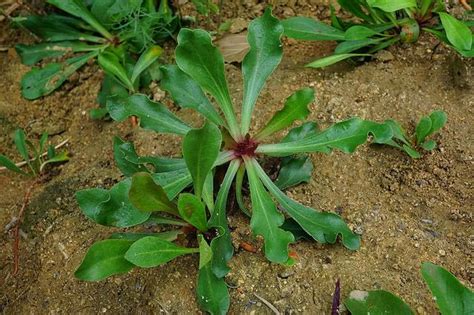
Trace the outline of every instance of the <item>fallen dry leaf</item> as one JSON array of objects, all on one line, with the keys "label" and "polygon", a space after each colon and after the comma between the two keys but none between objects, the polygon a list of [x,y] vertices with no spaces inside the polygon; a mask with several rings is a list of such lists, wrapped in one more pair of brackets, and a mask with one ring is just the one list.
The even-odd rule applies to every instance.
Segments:
[{"label": "fallen dry leaf", "polygon": [[223,55],[225,61],[229,63],[236,62],[241,62],[248,51],[249,50],[249,46],[247,42],[247,31],[239,34],[229,34],[225,35],[220,39],[216,43],[218,47]]}]

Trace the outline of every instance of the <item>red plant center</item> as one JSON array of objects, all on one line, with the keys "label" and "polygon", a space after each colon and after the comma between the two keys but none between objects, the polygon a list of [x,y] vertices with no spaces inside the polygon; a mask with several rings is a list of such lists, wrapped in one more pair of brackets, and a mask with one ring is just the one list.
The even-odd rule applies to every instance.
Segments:
[{"label": "red plant center", "polygon": [[258,143],[252,139],[247,135],[244,140],[241,141],[235,144],[233,148],[236,157],[249,156],[249,157],[254,156],[255,156],[255,151],[258,147]]}]

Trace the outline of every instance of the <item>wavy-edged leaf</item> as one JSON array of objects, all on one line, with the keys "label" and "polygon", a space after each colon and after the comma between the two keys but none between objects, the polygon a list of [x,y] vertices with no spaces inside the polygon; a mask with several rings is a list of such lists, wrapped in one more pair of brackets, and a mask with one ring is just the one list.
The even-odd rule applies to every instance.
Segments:
[{"label": "wavy-edged leaf", "polygon": [[124,258],[125,254],[133,243],[133,241],[125,239],[108,239],[97,242],[90,247],[81,264],[74,274],[76,278],[87,281],[98,281],[113,275],[127,273],[135,266]]},{"label": "wavy-edged leaf", "polygon": [[47,0],[47,2],[68,13],[83,20],[108,39],[112,39],[113,35],[103,26],[101,24],[86,7],[83,1],[79,0]]},{"label": "wavy-edged leaf", "polygon": [[211,247],[214,254],[212,260],[212,272],[219,278],[223,277],[231,270],[227,265],[228,261],[232,258],[234,250],[231,240],[229,227],[228,226],[226,213],[228,194],[234,178],[240,166],[240,160],[233,160],[230,164],[223,180],[217,196],[215,208],[208,222],[208,227],[218,228],[219,235],[211,241]]},{"label": "wavy-edged leaf", "polygon": [[125,97],[111,97],[107,103],[107,108],[112,119],[118,121],[122,121],[131,116],[137,116],[140,120],[140,125],[142,128],[164,133],[170,133],[180,135],[185,135],[191,128],[160,103],[151,101],[146,95],[137,94]]},{"label": "wavy-edged leaf", "polygon": [[199,270],[197,282],[196,294],[198,303],[203,310],[213,315],[223,315],[227,313],[230,305],[230,299],[227,286],[224,279],[216,276],[213,272],[210,263],[208,263]]},{"label": "wavy-edged leaf", "polygon": [[182,168],[184,169],[179,169],[172,171],[152,174],[153,179],[161,186],[162,186],[170,200],[173,200],[178,194],[192,183],[192,178],[187,168]]},{"label": "wavy-edged leaf", "polygon": [[325,57],[316,60],[304,66],[307,67],[316,68],[320,68],[328,66],[349,58],[358,57],[368,57],[372,55],[370,54],[358,53],[344,53],[340,54],[335,54]]},{"label": "wavy-edged leaf", "polygon": [[319,127],[317,123],[315,122],[306,122],[299,126],[291,129],[288,133],[281,141],[282,143],[285,142],[290,142],[302,139],[311,135],[315,135],[315,134],[319,133]]},{"label": "wavy-edged leaf", "polygon": [[352,153],[360,145],[367,142],[368,136],[372,135],[375,143],[384,143],[392,138],[393,132],[389,125],[382,123],[383,124],[361,119],[356,117],[335,124],[328,128],[316,134],[308,136],[302,139],[290,142],[286,142],[277,144],[262,144],[256,150],[257,153],[262,153],[277,156],[286,156],[298,153],[320,152],[329,153],[334,149],[340,150],[346,153]]},{"label": "wavy-edged leaf", "polygon": [[76,198],[81,209],[86,216],[99,224],[107,226],[124,227],[131,227],[145,222],[150,216],[150,212],[142,212],[132,206],[132,205],[128,199],[128,194],[131,184],[131,179],[127,179],[116,184],[109,190],[99,188],[82,190],[76,193]]},{"label": "wavy-edged leaf", "polygon": [[421,272],[423,277],[434,297],[441,313],[445,315],[470,314],[474,314],[474,292],[468,288],[462,285],[456,277],[448,271],[441,267],[431,263],[427,262],[422,264]]},{"label": "wavy-edged leaf", "polygon": [[144,268],[156,267],[157,266],[162,265],[180,256],[199,252],[199,248],[190,248],[182,247],[170,242],[157,237],[149,236],[140,239],[132,244],[125,255],[125,259],[135,265]]},{"label": "wavy-edged leaf", "polygon": [[13,22],[27,29],[39,37],[49,42],[72,41],[87,41],[97,43],[101,43],[106,42],[104,38],[83,32],[77,30],[75,23],[70,23],[70,19],[80,23],[82,21],[59,15],[51,14],[52,15],[40,16],[31,15],[26,17],[21,17],[13,18]]},{"label": "wavy-edged leaf", "polygon": [[251,162],[255,172],[269,191],[275,198],[281,206],[303,229],[317,241],[323,243],[335,243],[339,234],[342,236],[342,241],[345,247],[352,250],[358,249],[360,245],[360,237],[353,233],[342,219],[336,214],[328,212],[319,212],[311,208],[302,205],[285,195],[272,181],[255,160]]},{"label": "wavy-edged leaf", "polygon": [[50,43],[44,43],[29,45],[19,44],[15,46],[16,51],[20,57],[23,64],[28,65],[33,65],[46,58],[59,57],[71,52],[84,52],[98,50],[104,47],[103,45],[90,45],[86,43],[78,41],[62,41],[64,42]]},{"label": "wavy-edged leaf", "polygon": [[128,196],[131,203],[134,207],[142,211],[149,212],[161,211],[173,214],[178,215],[178,211],[175,204],[174,204],[169,200],[165,191],[160,185],[156,184],[152,176],[146,172],[141,172],[133,175]]},{"label": "wavy-edged leaf", "polygon": [[292,17],[281,21],[281,22],[284,27],[284,35],[288,37],[300,40],[343,40],[345,39],[344,32],[338,29],[328,25],[322,22],[306,17]]},{"label": "wavy-edged leaf", "polygon": [[187,74],[199,84],[203,89],[211,94],[216,99],[222,110],[227,121],[230,133],[236,138],[240,133],[234,110],[228,89],[224,71],[224,61],[219,49],[212,44],[211,36],[205,30],[192,30],[184,28],[180,32],[178,36],[178,45],[175,52],[177,64],[181,70]]},{"label": "wavy-edged leaf", "polygon": [[160,83],[162,88],[171,94],[174,101],[182,108],[192,108],[200,113],[209,120],[217,125],[225,125],[225,123],[221,117],[202,90],[200,86],[188,75],[182,71],[176,65],[168,65],[160,67],[163,76]]},{"label": "wavy-edged leaf", "polygon": [[267,79],[276,68],[280,62],[282,58],[283,49],[280,40],[284,30],[279,20],[272,16],[271,9],[267,9],[262,17],[257,18],[250,23],[248,33],[248,40],[250,48],[242,63],[242,72],[244,83],[244,93],[242,106],[241,123],[241,130],[244,135],[248,133],[254,107],[257,99]]},{"label": "wavy-edged leaf", "polygon": [[109,51],[105,51],[100,53],[98,57],[98,62],[100,66],[107,74],[112,76],[116,78],[120,82],[130,91],[134,91],[134,86],[131,80],[128,75],[128,73],[124,66],[121,63],[119,57],[115,54]]},{"label": "wavy-edged leaf", "polygon": [[345,305],[352,315],[358,315],[377,314],[394,315],[413,315],[414,313],[406,303],[398,297],[391,293],[383,290],[363,291],[356,290],[351,292],[349,298],[343,301]]},{"label": "wavy-edged leaf", "polygon": [[12,171],[19,173],[19,174],[28,175],[28,174],[15,165],[16,164],[5,156],[4,155],[0,155],[0,165],[3,166]]},{"label": "wavy-edged leaf", "polygon": [[207,265],[212,259],[213,253],[211,248],[205,239],[202,234],[198,234],[199,251],[200,255],[199,268],[200,269]]},{"label": "wavy-edged leaf", "polygon": [[417,7],[417,3],[416,0],[367,0],[367,4],[371,7],[374,8],[378,8],[386,12],[395,12],[395,11],[404,9],[409,8]]},{"label": "wavy-edged leaf", "polygon": [[220,131],[214,124],[207,122],[202,128],[190,130],[183,139],[183,155],[184,159],[193,179],[194,191],[197,197],[201,199],[204,183],[207,177],[214,165],[218,156],[222,141],[222,137]]},{"label": "wavy-edged leaf", "polygon": [[445,29],[447,38],[452,45],[458,49],[464,51],[468,51],[472,49],[473,39],[473,34],[470,28],[461,21],[458,20],[454,17],[447,13],[443,12],[439,12],[440,19],[444,29]]},{"label": "wavy-edged leaf", "polygon": [[29,100],[33,100],[51,93],[64,83],[67,79],[69,77],[80,68],[87,63],[88,60],[97,56],[98,52],[93,51],[83,55],[71,58],[62,63],[51,63],[42,68],[34,68],[24,75],[21,81],[22,95]]},{"label": "wavy-edged leaf", "polygon": [[264,128],[258,132],[255,138],[259,140],[267,137],[279,131],[288,127],[298,120],[304,120],[308,116],[310,112],[308,108],[309,104],[314,101],[314,90],[311,88],[305,88],[295,92],[286,100],[283,108],[279,112],[278,110]]},{"label": "wavy-edged leaf", "polygon": [[197,228],[199,231],[203,232],[207,231],[207,219],[205,207],[204,203],[196,196],[192,194],[188,193],[183,193],[179,195],[178,204],[178,210],[181,217],[183,219],[193,226]]},{"label": "wavy-edged leaf", "polygon": [[296,156],[294,157],[289,157],[283,158],[278,176],[275,182],[279,189],[283,190],[290,187],[295,186],[303,182],[308,182],[311,178],[312,173],[313,169],[313,165],[310,157],[306,156]]},{"label": "wavy-edged leaf", "polygon": [[162,54],[163,50],[160,46],[156,45],[149,47],[146,51],[141,54],[133,69],[132,76],[131,74],[131,79],[132,83],[136,83],[135,82],[143,71],[144,71],[153,63],[158,59],[161,54]]},{"label": "wavy-edged leaf", "polygon": [[250,186],[250,190],[252,205],[252,215],[250,225],[252,230],[255,235],[261,235],[264,239],[264,244],[265,255],[270,261],[280,263],[285,263],[289,260],[288,253],[288,247],[290,243],[294,242],[294,238],[291,233],[282,229],[281,226],[284,222],[284,215],[278,211],[275,204],[262,184],[257,172],[258,163],[255,159],[244,158]]}]

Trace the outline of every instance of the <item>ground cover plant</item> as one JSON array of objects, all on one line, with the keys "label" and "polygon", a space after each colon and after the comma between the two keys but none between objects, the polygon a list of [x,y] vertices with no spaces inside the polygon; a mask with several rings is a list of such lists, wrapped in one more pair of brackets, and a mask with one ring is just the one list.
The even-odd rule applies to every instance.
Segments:
[{"label": "ground cover plant", "polygon": [[[113,120],[122,121],[132,116],[139,118],[140,127],[160,133],[167,133],[183,136],[182,158],[144,157],[138,156],[133,145],[118,138],[114,142],[114,154],[117,165],[126,178],[109,189],[89,189],[77,192],[78,203],[86,216],[102,225],[127,228],[143,224],[149,225],[184,226],[181,230],[166,230],[156,229],[157,233],[117,234],[92,246],[76,273],[77,277],[84,280],[100,280],[111,275],[128,272],[134,267],[156,267],[184,254],[200,253],[200,260],[197,287],[197,298],[203,310],[216,314],[225,313],[229,306],[228,290],[224,280],[229,270],[228,263],[234,251],[227,222],[227,201],[230,189],[235,185],[236,198],[242,211],[250,216],[250,225],[253,235],[263,237],[265,257],[271,262],[289,265],[294,263],[289,247],[298,237],[306,237],[322,243],[335,243],[339,237],[344,246],[352,250],[359,248],[360,239],[337,214],[314,210],[288,197],[282,189],[305,181],[312,168],[302,154],[321,152],[327,154],[336,149],[349,154],[370,139],[373,143],[392,146],[403,150],[414,157],[420,157],[419,149],[433,150],[436,142],[426,139],[446,124],[446,114],[438,111],[422,119],[415,130],[416,141],[412,141],[398,123],[392,120],[379,123],[355,117],[335,124],[323,130],[314,122],[304,122],[309,113],[309,106],[314,100],[314,89],[304,88],[295,92],[286,100],[284,105],[263,128],[255,132],[250,128],[253,109],[265,82],[281,61],[283,25],[267,10],[263,16],[253,21],[249,26],[248,39],[250,49],[243,61],[244,94],[239,123],[227,86],[222,55],[212,43],[211,36],[204,30],[181,29],[176,50],[176,65],[162,66],[162,86],[181,107],[194,109],[202,115],[205,121],[201,128],[193,128],[176,116],[162,104],[149,100],[145,95],[114,95],[106,105]],[[274,183],[260,163],[267,157],[283,158],[284,167]],[[292,125],[298,120],[305,123],[293,129],[278,143],[266,143],[267,139]],[[246,207],[242,191],[245,175],[250,188],[250,207]],[[183,233],[189,236],[196,233],[198,239],[176,236]],[[218,111],[206,93],[213,97],[218,106]],[[225,171],[222,182],[217,174]]]},{"label": "ground cover plant", "polygon": [[[170,37],[180,24],[178,18],[171,10],[167,1],[161,1],[159,6],[153,1],[148,0],[120,1],[88,1],[70,0],[62,1],[51,0],[47,2],[68,14],[51,14],[43,16],[34,16],[18,17],[13,19],[15,24],[27,29],[41,39],[41,43],[30,45],[18,44],[16,49],[24,64],[33,66],[45,59],[68,57],[64,62],[49,62],[43,68],[35,67],[23,76],[21,83],[22,94],[26,99],[33,100],[51,93],[62,85],[67,79],[88,62],[98,60],[99,65],[108,73],[112,72],[117,80],[106,76],[103,84],[102,95],[99,99],[102,109],[92,113],[94,118],[103,116],[105,107],[104,92],[115,92],[110,86],[114,85],[133,91],[140,89],[140,78],[154,76],[153,68],[148,72],[144,65],[149,65],[160,56],[161,50],[157,44]],[[135,62],[142,67],[134,67]],[[149,63],[143,62],[145,57]]]},{"label": "ground cover plant", "polygon": [[285,29],[285,35],[291,38],[302,40],[331,40],[339,42],[333,54],[311,62],[306,66],[317,68],[327,66],[349,58],[368,57],[379,51],[397,43],[412,43],[417,41],[422,30],[430,33],[465,57],[474,57],[472,22],[457,19],[446,10],[445,2],[441,0],[395,0],[391,1],[379,0],[337,0],[338,3],[344,11],[353,15],[356,19],[344,20],[336,16],[332,7],[331,25],[306,17],[293,17],[282,21]]},{"label": "ground cover plant", "polygon": [[[471,314],[474,312],[474,292],[460,283],[456,277],[444,268],[431,263],[422,263],[421,273],[424,280],[431,292],[442,315]],[[344,304],[352,315],[381,314],[387,314],[410,315],[415,314],[407,304],[401,299],[388,291],[380,290],[372,291],[355,291],[351,292],[350,297],[344,300]]]}]

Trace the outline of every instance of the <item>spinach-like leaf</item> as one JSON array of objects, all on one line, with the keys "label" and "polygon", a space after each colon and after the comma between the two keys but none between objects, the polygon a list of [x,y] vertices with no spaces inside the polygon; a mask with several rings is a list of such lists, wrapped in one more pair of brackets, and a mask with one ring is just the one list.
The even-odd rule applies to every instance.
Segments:
[{"label": "spinach-like leaf", "polygon": [[414,313],[406,303],[396,296],[389,292],[383,290],[365,291],[357,291],[351,291],[349,299],[344,300],[345,305],[352,315],[382,314],[389,315],[413,315]]},{"label": "spinach-like leaf", "polygon": [[224,278],[220,278],[215,275],[211,267],[211,263],[209,263],[199,269],[196,292],[197,301],[203,310],[213,315],[223,315],[227,313],[230,303],[230,299],[227,286],[225,282]]},{"label": "spinach-like leaf", "polygon": [[241,123],[241,130],[244,135],[248,133],[253,110],[257,99],[267,79],[276,68],[282,59],[282,53],[283,49],[280,40],[283,33],[283,27],[278,19],[272,16],[270,9],[267,9],[263,16],[252,21],[249,26],[248,35],[248,41],[250,48],[242,63],[242,73],[244,81],[244,94],[242,106]]},{"label": "spinach-like leaf", "polygon": [[202,232],[207,231],[207,220],[205,206],[201,200],[196,196],[192,194],[187,193],[183,193],[179,195],[178,204],[178,210],[181,217],[183,219]]},{"label": "spinach-like leaf", "polygon": [[297,156],[293,157],[287,157],[282,159],[280,171],[275,183],[279,189],[283,190],[290,187],[295,186],[303,182],[308,182],[311,178],[312,173],[313,169],[313,165],[310,157],[306,156]]},{"label": "spinach-like leaf", "polygon": [[192,183],[192,178],[187,168],[182,168],[184,169],[179,169],[171,171],[159,173],[152,174],[153,179],[162,186],[170,200],[173,200],[178,194]]},{"label": "spinach-like leaf", "polygon": [[131,263],[124,258],[125,254],[133,243],[133,241],[125,239],[109,239],[97,242],[90,247],[80,266],[75,272],[75,277],[82,280],[89,281],[98,281],[113,275],[126,273],[135,267]]},{"label": "spinach-like leaf", "polygon": [[456,48],[462,51],[468,51],[472,49],[473,39],[473,34],[470,28],[461,21],[457,20],[456,18],[449,14],[444,12],[439,12],[440,19],[443,26],[446,32],[447,38],[452,45]]}]

